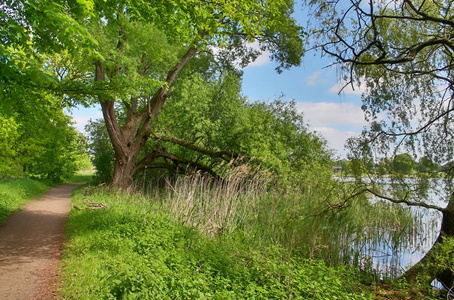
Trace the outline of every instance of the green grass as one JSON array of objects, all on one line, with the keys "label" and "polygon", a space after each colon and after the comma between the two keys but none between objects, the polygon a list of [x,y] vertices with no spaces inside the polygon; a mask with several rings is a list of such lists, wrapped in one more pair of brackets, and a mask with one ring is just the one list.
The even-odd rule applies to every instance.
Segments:
[{"label": "green grass", "polygon": [[65,181],[68,183],[88,182],[91,182],[94,175],[94,172],[90,170],[85,170],[87,171],[77,171],[72,177]]},{"label": "green grass", "polygon": [[[290,257],[280,248],[275,246],[256,249],[231,235],[212,238],[202,234],[197,229],[185,226],[178,222],[161,206],[143,197],[96,189],[82,189],[75,195],[73,204],[85,209],[71,210],[66,232],[66,242],[64,250],[62,275],[63,283],[60,290],[60,296],[64,299],[327,299],[366,299],[371,297],[359,283],[355,273],[344,268],[329,267],[319,260],[308,260]],[[107,207],[100,209],[89,209],[95,203],[102,203]]]},{"label": "green grass", "polygon": [[[15,179],[7,179],[0,182],[0,224],[4,222],[9,215],[17,211],[27,202],[39,198],[48,190],[55,185],[55,184],[47,180],[36,178],[19,178]],[[93,175],[93,172],[78,172],[67,181],[67,183],[84,182],[90,182]]]},{"label": "green grass", "polygon": [[44,181],[25,178],[19,179],[8,179],[0,182],[0,223],[3,223],[10,214],[20,209],[25,203],[29,201],[37,198],[41,196],[50,188],[50,184]]}]

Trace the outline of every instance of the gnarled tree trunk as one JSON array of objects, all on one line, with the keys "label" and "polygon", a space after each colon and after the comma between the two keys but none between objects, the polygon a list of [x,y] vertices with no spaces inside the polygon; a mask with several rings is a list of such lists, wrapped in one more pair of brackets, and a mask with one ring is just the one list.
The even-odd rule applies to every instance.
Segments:
[{"label": "gnarled tree trunk", "polygon": [[128,155],[116,155],[113,177],[112,175],[112,183],[111,181],[112,186],[124,189],[130,189],[133,185],[133,177],[135,173],[136,169],[136,163],[135,159],[136,155]]},{"label": "gnarled tree trunk", "polygon": [[[99,94],[99,102],[100,102],[105,123],[115,154],[115,166],[111,184],[114,187],[122,189],[128,189],[132,187],[133,183],[133,176],[138,169],[136,160],[140,152],[151,135],[151,131],[154,118],[158,115],[168,96],[168,89],[172,86],[181,70],[187,63],[197,52],[196,48],[190,47],[173,69],[168,72],[166,83],[163,87],[159,88],[153,96],[148,98],[148,104],[140,110],[138,108],[138,98],[132,98],[125,102],[127,118],[123,126],[120,125],[115,112],[115,99],[106,99]],[[97,61],[95,65],[95,82],[101,82],[106,80],[106,75],[105,70],[101,61]]]}]

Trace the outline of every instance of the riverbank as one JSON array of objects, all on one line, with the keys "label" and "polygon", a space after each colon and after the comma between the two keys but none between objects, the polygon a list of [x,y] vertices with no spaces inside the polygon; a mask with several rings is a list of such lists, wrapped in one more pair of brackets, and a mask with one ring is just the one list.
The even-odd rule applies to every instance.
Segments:
[{"label": "riverbank", "polygon": [[255,248],[233,235],[223,235],[216,238],[208,238],[195,229],[183,225],[175,219],[159,205],[141,196],[96,189],[82,189],[73,197],[73,206],[78,208],[71,211],[66,233],[67,242],[64,249],[61,297],[72,299],[198,299],[202,298],[235,299],[249,298],[264,299],[276,298],[313,299],[372,299],[372,291],[361,283],[358,273],[343,267],[329,267],[319,260],[311,260],[289,257],[278,247],[269,247]]}]

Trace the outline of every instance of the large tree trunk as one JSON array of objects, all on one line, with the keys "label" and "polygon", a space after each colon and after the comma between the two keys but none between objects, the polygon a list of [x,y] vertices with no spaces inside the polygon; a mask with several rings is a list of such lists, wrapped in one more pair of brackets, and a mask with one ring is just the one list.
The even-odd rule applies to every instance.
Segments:
[{"label": "large tree trunk", "polygon": [[130,189],[133,185],[133,175],[135,174],[136,166],[135,159],[131,159],[131,156],[127,157],[121,157],[117,156],[115,163],[114,171],[111,184],[116,187],[123,189]]},{"label": "large tree trunk", "polygon": [[111,101],[101,102],[101,105],[107,130],[109,134],[115,153],[115,164],[111,184],[114,187],[122,189],[130,189],[133,185],[133,176],[136,171],[136,160],[139,153],[143,147],[148,137],[148,136],[141,140],[136,139],[136,134],[140,123],[136,122],[137,124],[131,128],[119,126],[118,121],[115,116],[114,103]]},{"label": "large tree trunk", "polygon": [[454,238],[454,195],[453,193],[447,207],[442,212],[442,221],[440,233],[434,245],[424,257],[416,264],[407,271],[403,276],[410,283],[418,281],[425,281],[429,285],[433,279],[436,279],[443,283],[444,287],[452,287],[454,284],[454,274],[453,270],[437,263],[437,260],[444,255],[454,255],[453,253],[440,253],[439,247],[445,238]]},{"label": "large tree trunk", "polygon": [[[130,189],[133,185],[133,176],[137,170],[136,165],[136,160],[139,153],[142,149],[150,136],[153,120],[158,115],[164,104],[168,96],[168,90],[172,86],[181,70],[186,64],[197,52],[196,48],[190,47],[173,69],[169,71],[167,75],[166,84],[157,91],[142,110],[138,112],[137,98],[131,98],[126,108],[127,118],[124,125],[120,127],[115,111],[115,99],[105,99],[101,94],[99,97],[105,123],[111,142],[115,152],[115,166],[111,184],[114,187],[122,189]],[[95,62],[95,82],[106,81],[106,75],[104,67],[101,61]]]}]

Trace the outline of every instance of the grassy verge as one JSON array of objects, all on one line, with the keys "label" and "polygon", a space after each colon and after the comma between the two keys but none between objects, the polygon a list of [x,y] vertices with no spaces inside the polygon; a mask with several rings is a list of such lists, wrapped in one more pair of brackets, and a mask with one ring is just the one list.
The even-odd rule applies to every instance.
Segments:
[{"label": "grassy verge", "polygon": [[[49,189],[56,184],[54,184],[48,180],[28,178],[19,178],[15,179],[6,179],[0,182],[0,224],[4,222],[8,216],[21,208],[26,202],[39,198]],[[67,181],[67,183],[76,182],[87,182],[91,180],[93,174],[85,172],[77,172],[74,176]]]},{"label": "grassy verge", "polygon": [[257,249],[237,239],[232,235],[224,235],[215,239],[201,234],[198,230],[185,226],[178,222],[161,206],[145,198],[102,190],[81,189],[74,197],[74,204],[80,208],[71,211],[66,233],[67,242],[64,250],[61,295],[65,299],[291,299],[366,299],[371,297],[358,282],[355,273],[343,268],[332,268],[317,260],[307,260],[287,257],[279,247],[265,247]]},{"label": "grassy verge", "polygon": [[20,209],[20,207],[30,200],[35,199],[41,196],[50,188],[50,184],[44,181],[37,180],[25,178],[19,179],[8,179],[0,182],[0,223],[3,223],[10,214]]}]

